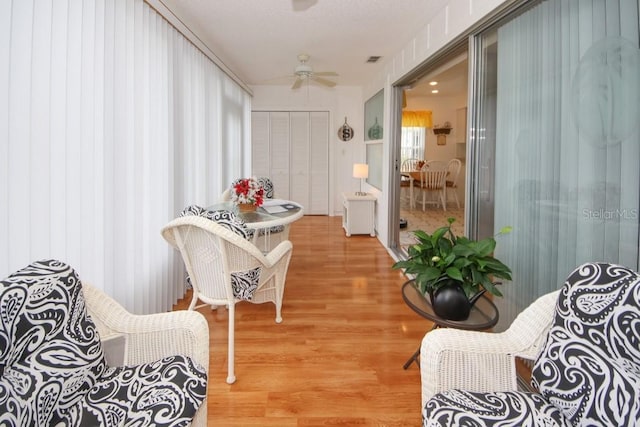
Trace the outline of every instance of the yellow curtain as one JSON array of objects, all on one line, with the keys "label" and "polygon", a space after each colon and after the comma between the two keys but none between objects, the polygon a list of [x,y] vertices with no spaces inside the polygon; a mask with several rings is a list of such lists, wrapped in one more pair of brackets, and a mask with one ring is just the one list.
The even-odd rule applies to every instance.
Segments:
[{"label": "yellow curtain", "polygon": [[402,111],[402,127],[419,127],[430,128],[433,126],[432,119],[432,111]]}]

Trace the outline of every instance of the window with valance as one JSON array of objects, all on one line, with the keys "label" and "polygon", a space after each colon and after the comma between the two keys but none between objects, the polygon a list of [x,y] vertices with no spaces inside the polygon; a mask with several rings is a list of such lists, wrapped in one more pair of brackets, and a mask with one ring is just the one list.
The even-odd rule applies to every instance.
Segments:
[{"label": "window with valance", "polygon": [[432,120],[432,111],[402,111],[402,118],[401,141],[401,162],[410,158],[425,159],[425,137],[426,133],[425,129],[433,127]]}]

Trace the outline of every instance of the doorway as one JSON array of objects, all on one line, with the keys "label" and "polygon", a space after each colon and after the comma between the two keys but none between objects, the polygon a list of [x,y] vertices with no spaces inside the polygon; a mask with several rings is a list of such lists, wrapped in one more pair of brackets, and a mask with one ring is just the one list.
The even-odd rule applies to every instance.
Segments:
[{"label": "doorway", "polygon": [[[398,219],[395,231],[397,245],[395,250],[400,253],[406,253],[407,247],[415,242],[413,235],[414,230],[423,230],[429,233],[447,224],[447,218],[454,217],[453,230],[460,235],[464,234],[465,220],[465,198],[467,130],[466,122],[468,91],[468,56],[465,49],[433,63],[428,70],[413,78],[412,82],[396,89],[402,92],[402,99],[399,106],[402,116],[398,122],[402,124],[392,152],[398,152],[398,170],[402,168],[402,163],[411,158],[419,160],[418,167],[429,161],[441,162],[447,164],[451,163],[452,171],[456,162],[459,166],[459,173],[450,172],[447,177],[448,185],[445,191],[446,197],[445,204],[421,204],[423,195],[415,185],[411,192],[406,181],[397,183],[400,189],[395,203],[392,208]],[[421,120],[414,120],[417,116]]]}]

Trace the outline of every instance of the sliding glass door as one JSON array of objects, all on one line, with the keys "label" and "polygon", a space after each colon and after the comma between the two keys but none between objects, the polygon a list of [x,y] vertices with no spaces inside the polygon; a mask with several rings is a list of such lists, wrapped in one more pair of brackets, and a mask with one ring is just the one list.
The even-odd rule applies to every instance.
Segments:
[{"label": "sliding glass door", "polygon": [[501,313],[500,329],[504,329],[518,313],[538,296],[558,288],[571,270],[585,261],[609,261],[638,269],[640,189],[640,65],[638,0],[546,0],[474,37],[472,53],[474,72],[471,148],[473,155],[473,197],[478,203],[471,212],[472,235],[483,237],[507,225],[514,227],[511,234],[499,237],[496,256],[513,268],[513,282],[502,287],[505,297],[497,300]]}]

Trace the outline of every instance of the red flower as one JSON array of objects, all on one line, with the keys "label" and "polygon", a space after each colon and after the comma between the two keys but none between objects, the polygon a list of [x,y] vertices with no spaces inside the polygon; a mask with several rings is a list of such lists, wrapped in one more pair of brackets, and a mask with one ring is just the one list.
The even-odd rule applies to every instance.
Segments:
[{"label": "red flower", "polygon": [[263,203],[264,197],[264,189],[258,182],[258,181],[252,178],[240,179],[234,186],[234,192],[232,200],[238,203],[246,203],[253,204],[260,207]]}]

